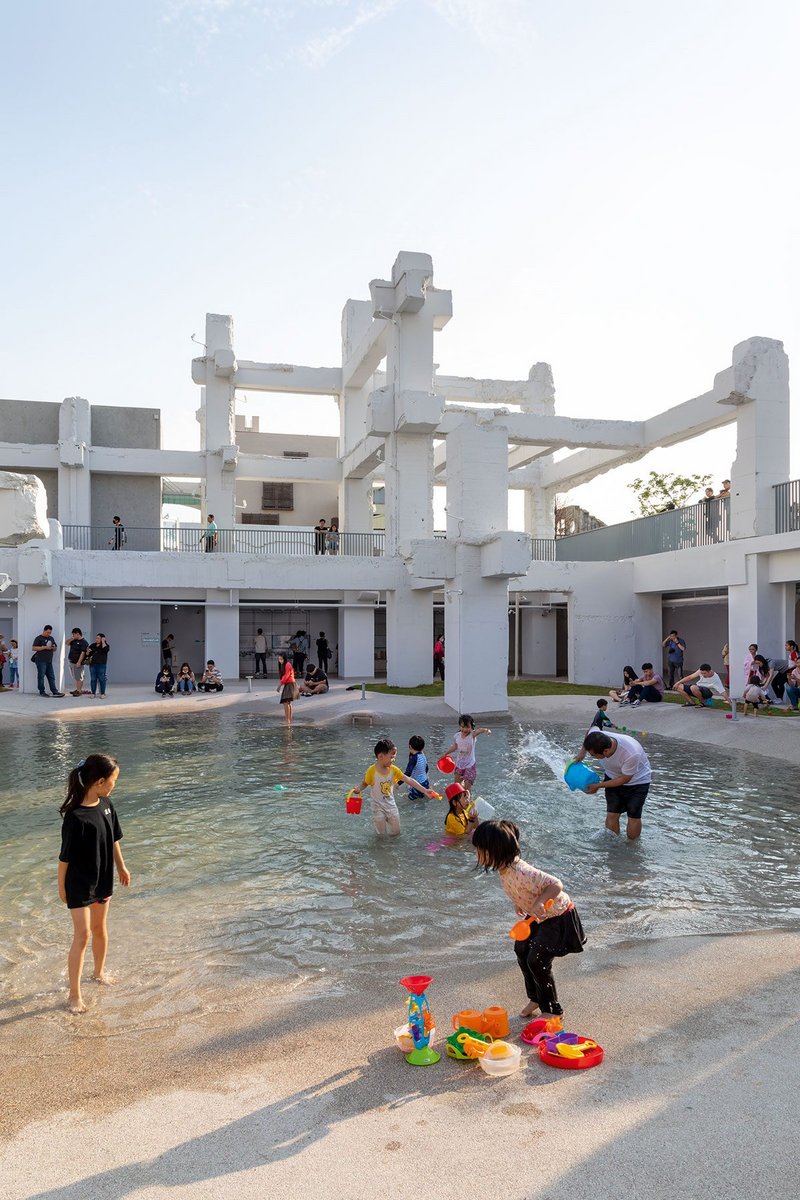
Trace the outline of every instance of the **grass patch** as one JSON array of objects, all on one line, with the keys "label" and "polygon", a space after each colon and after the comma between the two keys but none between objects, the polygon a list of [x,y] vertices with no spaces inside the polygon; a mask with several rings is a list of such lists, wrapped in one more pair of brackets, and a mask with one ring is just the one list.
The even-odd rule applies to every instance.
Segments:
[{"label": "grass patch", "polygon": [[[515,680],[509,679],[507,693],[509,697],[540,696],[560,696],[575,695],[605,697],[612,685],[605,686],[595,685],[582,685],[546,680],[527,679]],[[382,694],[427,697],[444,697],[444,684],[440,681],[414,687],[393,687],[386,684],[366,683],[366,690]],[[772,707],[760,714],[781,717],[790,717],[798,714],[779,708]],[[683,704],[683,697],[675,693],[666,692],[663,697],[663,702],[670,704]],[[721,701],[714,701],[713,708],[718,711],[730,712],[729,706]],[[610,701],[609,712],[613,713],[618,708],[614,702]],[[741,699],[738,709],[741,720]],[[651,704],[642,707],[653,708]]]}]

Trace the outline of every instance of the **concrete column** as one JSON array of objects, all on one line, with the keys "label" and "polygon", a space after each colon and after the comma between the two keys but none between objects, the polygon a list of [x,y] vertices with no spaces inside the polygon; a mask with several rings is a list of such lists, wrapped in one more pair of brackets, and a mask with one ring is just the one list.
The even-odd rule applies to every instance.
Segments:
[{"label": "concrete column", "polygon": [[63,589],[54,585],[41,585],[25,584],[20,590],[17,618],[18,623],[19,661],[22,691],[33,694],[37,692],[37,667],[31,660],[33,639],[41,633],[45,624],[53,626],[53,636],[58,644],[58,649],[53,658],[53,668],[58,690],[62,691],[63,674],[65,613]]},{"label": "concrete column", "polygon": [[790,409],[788,360],[781,342],[766,338],[752,338],[734,347],[733,356],[734,388],[729,401],[737,404],[737,442],[736,457],[731,471],[732,489],[730,518],[732,538],[744,538],[774,533],[774,485],[789,480]]},{"label": "concrete column", "polygon": [[[522,655],[522,671],[523,675],[546,676],[555,676],[557,667],[557,643],[556,636],[557,624],[555,612],[538,607],[523,608],[520,611],[521,645]],[[539,605],[547,603],[544,595],[536,595],[531,597],[534,604]],[[513,605],[513,593],[511,599]]]},{"label": "concrete column", "polygon": [[91,409],[88,401],[80,397],[69,397],[62,401],[59,412],[58,518],[62,525],[91,525],[91,476],[89,467],[91,440]]},{"label": "concrete column", "polygon": [[[370,375],[363,385],[345,387],[339,399],[340,427],[339,454],[342,459],[366,438],[368,397],[374,386],[374,376]],[[350,478],[341,480],[339,488],[339,515],[342,529],[346,532],[371,532],[373,528],[371,498],[371,486],[369,478]],[[373,306],[371,301],[348,300],[342,312],[342,350],[343,364],[347,364],[356,347],[367,337],[373,320]]]},{"label": "concrete column", "polygon": [[[366,604],[362,607],[347,607],[339,609],[338,642],[338,672],[340,678],[371,680],[374,676],[375,635],[374,628],[374,607]],[[345,603],[354,601],[355,593],[345,593]]]},{"label": "concrete column", "polygon": [[[212,657],[224,680],[235,681],[239,679],[240,670],[239,647],[239,621],[238,592],[209,589],[206,594],[205,623],[205,661]],[[232,598],[232,605],[227,604]]]},{"label": "concrete column", "polygon": [[342,481],[339,491],[339,508],[341,527],[344,532],[371,532],[373,527],[371,496],[371,484],[369,478],[349,478]]},{"label": "concrete column", "polygon": [[[619,678],[622,666],[633,661],[636,653],[635,606],[633,587],[633,564],[629,561],[616,563],[593,563],[590,571],[582,572],[581,585],[568,596],[568,648],[569,682],[604,685]],[[655,663],[652,652],[646,657]]]},{"label": "concrete column", "polygon": [[784,657],[785,640],[795,637],[795,584],[769,582],[769,556],[753,554],[745,557],[746,581],[743,585],[728,586],[728,643],[730,650],[731,678],[740,695],[743,684],[743,673],[741,669],[749,643],[756,642],[765,657]]},{"label": "concrete column", "polygon": [[[656,672],[660,673],[663,660],[662,641],[668,631],[663,631],[662,600],[661,593],[634,594],[633,600],[634,622],[634,656],[631,662],[639,672],[643,662],[652,661]],[[621,677],[622,662],[610,679]]]},{"label": "concrete column", "polygon": [[386,592],[387,680],[392,686],[413,687],[431,682],[433,675],[433,594],[431,590],[416,590],[402,585],[395,590]]},{"label": "concrete column", "polygon": [[234,383],[236,363],[233,345],[233,319],[228,315],[207,314],[204,399],[201,426],[204,436],[202,448],[206,455],[206,475],[203,488],[202,524],[210,513],[220,529],[231,528],[235,525],[235,392]]},{"label": "concrete column", "polygon": [[455,576],[445,584],[446,702],[457,711],[506,711],[508,707],[507,686],[508,664],[508,581],[504,576],[484,577],[481,546],[507,527],[508,439],[503,427],[484,426],[467,417],[448,437],[447,537],[456,543]]}]

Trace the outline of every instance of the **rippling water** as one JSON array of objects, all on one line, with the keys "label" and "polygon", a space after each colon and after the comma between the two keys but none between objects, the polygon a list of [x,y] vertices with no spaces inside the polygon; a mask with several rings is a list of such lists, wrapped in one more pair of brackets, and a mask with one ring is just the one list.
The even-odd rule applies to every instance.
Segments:
[{"label": "rippling water", "polygon": [[[344,815],[344,795],[369,764],[378,730],[265,728],[258,715],[222,713],[63,725],[48,722],[5,732],[0,747],[0,986],[7,1002],[49,993],[62,978],[71,922],[57,898],[56,869],[61,824],[57,813],[68,768],[94,749],[116,754],[123,770],[113,797],[125,835],[123,845],[134,886],[116,891],[111,913],[112,963],[137,983],[149,1023],[194,1008],[196,992],[234,980],[351,986],[359,974],[435,968],[439,962],[507,959],[513,913],[496,879],[474,873],[474,857],[466,845],[442,846],[444,803],[400,799],[402,836],[394,841],[377,841],[366,808],[360,817]],[[561,877],[576,903],[593,946],[628,938],[795,927],[800,917],[798,799],[795,772],[782,764],[654,737],[646,740],[656,779],[644,812],[644,838],[636,844],[602,835],[603,799],[568,792],[561,779],[564,763],[579,742],[582,730],[547,724],[535,729],[503,725],[479,742],[478,792],[522,827],[524,857]],[[450,743],[454,729],[396,722],[391,729],[402,768],[409,734],[423,733],[431,761]]]}]

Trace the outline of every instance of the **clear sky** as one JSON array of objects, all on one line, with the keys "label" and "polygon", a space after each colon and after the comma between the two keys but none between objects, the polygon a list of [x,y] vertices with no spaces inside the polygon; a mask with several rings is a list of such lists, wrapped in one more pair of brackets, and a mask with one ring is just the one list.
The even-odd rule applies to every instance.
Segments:
[{"label": "clear sky", "polygon": [[[0,395],[51,402],[78,393],[97,403],[161,406],[165,445],[195,445],[198,393],[190,378],[193,332],[202,340],[205,311],[233,313],[240,358],[337,365],[341,309],[348,296],[368,298],[368,280],[387,275],[399,249],[431,253],[437,285],[454,290],[454,319],[437,340],[437,358],[444,373],[523,379],[537,359],[553,364],[559,413],[638,418],[707,390],[737,341],[756,334],[782,339],[790,356],[798,356],[798,147],[800,7],[794,0],[674,0],[668,5],[635,0],[139,0],[27,0],[4,9],[4,166],[0,210],[4,242]],[[655,459],[668,469],[728,474],[733,438],[722,433]],[[625,517],[632,505],[624,483],[641,465],[575,493],[605,520]],[[334,432],[330,407],[303,401],[292,414],[282,400],[271,408],[273,426]]]}]

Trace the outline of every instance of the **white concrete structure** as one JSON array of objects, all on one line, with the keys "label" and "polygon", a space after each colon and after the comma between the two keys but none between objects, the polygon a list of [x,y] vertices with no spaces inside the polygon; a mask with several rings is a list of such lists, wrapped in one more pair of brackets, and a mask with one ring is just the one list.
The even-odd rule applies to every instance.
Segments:
[{"label": "white concrete structure", "polygon": [[[698,590],[720,608],[719,640],[737,647],[758,639],[776,654],[795,632],[797,582],[800,578],[800,531],[774,534],[774,486],[789,480],[789,367],[780,342],[757,337],[740,344],[708,393],[641,421],[579,420],[556,413],[552,371],[546,363],[534,364],[526,381],[506,381],[437,376],[433,341],[452,316],[451,294],[434,286],[432,262],[425,254],[400,253],[389,278],[370,282],[370,300],[348,300],[342,318],[342,363],[330,368],[238,359],[231,316],[209,314],[206,323],[206,354],[192,363],[192,378],[200,387],[201,450],[161,450],[157,411],[96,409],[75,397],[58,406],[0,402],[0,467],[40,474],[51,505],[50,536],[0,552],[0,567],[18,587],[16,618],[5,617],[26,641],[45,619],[102,623],[115,651],[109,676],[137,681],[156,676],[160,636],[175,629],[179,650],[196,666],[210,654],[229,678],[248,670],[253,630],[260,621],[276,645],[298,626],[338,644],[340,675],[369,678],[384,660],[389,683],[412,686],[430,680],[435,613],[443,612],[447,649],[446,700],[455,710],[504,711],[509,653],[509,602],[523,672],[555,675],[566,626],[553,612],[568,612],[568,675],[574,681],[603,683],[618,677],[622,664],[656,656],[666,612]],[[657,554],[591,555],[596,561],[564,560],[579,538],[552,543],[554,494],[644,455],[731,422],[737,425],[737,450],[730,507],[730,539]],[[293,436],[290,449],[236,416],[237,389],[287,395],[329,395],[339,401],[340,440]],[[220,533],[213,553],[204,553],[196,539],[172,541],[160,532],[158,517],[133,532],[130,510],[151,510],[163,477],[201,479],[203,520],[212,513]],[[338,556],[315,554],[314,534],[295,531],[330,509],[334,500],[343,533]],[[385,483],[385,545],[372,533],[371,480]],[[447,486],[447,537],[433,537],[433,484]],[[508,488],[525,491],[525,530],[507,530]],[[124,553],[108,553],[110,512],[121,512],[130,536]],[[280,491],[265,484],[292,484],[291,512],[266,511]],[[254,520],[290,526],[280,542],[271,531],[243,527]],[[718,648],[695,645],[689,656],[718,653]]]}]

